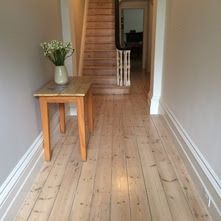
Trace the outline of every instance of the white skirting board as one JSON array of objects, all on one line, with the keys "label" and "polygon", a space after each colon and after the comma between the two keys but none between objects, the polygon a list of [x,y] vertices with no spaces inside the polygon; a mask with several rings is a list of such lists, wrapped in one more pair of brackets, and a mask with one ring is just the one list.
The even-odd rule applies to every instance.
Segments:
[{"label": "white skirting board", "polygon": [[203,156],[199,149],[195,144],[182,126],[177,119],[173,113],[165,103],[164,104],[161,99],[160,104],[160,109],[163,116],[167,124],[176,138],[180,146],[179,151],[196,186],[198,190],[214,221],[221,221],[221,182],[218,176],[217,176],[212,168]]},{"label": "white skirting board", "polygon": [[16,166],[3,184],[0,189],[0,216],[1,220],[13,220],[27,192],[29,191],[32,184],[41,167],[42,163],[42,156],[43,150],[42,146],[43,142],[42,132],[37,138]]},{"label": "white skirting board", "polygon": [[[41,132],[15,167],[1,186],[0,189],[0,221],[13,221],[19,209],[27,194],[30,190],[33,183],[43,164],[43,137]],[[57,134],[58,128],[58,112],[55,112],[51,120],[51,127],[53,130],[53,135]]]},{"label": "white skirting board", "polygon": [[150,93],[148,96],[148,105],[150,108],[150,114],[153,115],[157,115],[161,113],[160,106],[160,96],[152,96]]}]

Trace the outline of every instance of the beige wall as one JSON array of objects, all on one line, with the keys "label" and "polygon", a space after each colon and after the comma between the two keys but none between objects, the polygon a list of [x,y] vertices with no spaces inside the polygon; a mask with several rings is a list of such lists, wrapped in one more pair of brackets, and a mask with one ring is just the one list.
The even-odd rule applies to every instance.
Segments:
[{"label": "beige wall", "polygon": [[[221,93],[221,28],[220,24],[221,18],[221,1],[215,0],[206,0],[202,1],[198,0],[167,0],[167,13],[166,28],[165,49],[163,82],[161,102],[170,114],[190,143],[189,147],[196,155],[193,163],[197,162],[202,163],[200,166],[204,171],[204,177],[206,170],[207,175],[220,195],[221,191],[221,141],[220,137],[221,125],[221,101],[220,97]],[[221,212],[221,201],[217,194],[212,197],[217,197],[217,204]],[[203,182],[207,182],[205,178]]]},{"label": "beige wall", "polygon": [[74,59],[76,59],[76,70],[79,71],[79,67],[81,48],[81,44],[84,19],[85,0],[70,0],[71,24],[72,30],[72,41],[74,45],[75,51],[75,55]]},{"label": "beige wall", "polygon": [[61,39],[60,16],[60,5],[58,1],[51,0],[45,1],[31,0],[22,0],[18,1],[10,0],[3,0],[0,4],[0,25],[1,29],[0,40],[0,126],[0,187],[10,173],[32,144],[41,131],[41,124],[39,110],[39,104],[37,99],[33,97],[33,92],[44,84],[53,77],[53,73],[54,67],[43,55],[39,45],[41,42],[56,39]]},{"label": "beige wall", "polygon": [[174,0],[169,0],[168,4],[166,41],[163,89],[163,100],[169,107],[183,126],[213,168],[221,179],[221,162],[217,154],[221,155],[221,149],[220,130],[221,120],[220,116],[221,106],[220,98],[221,90],[221,30],[220,26],[221,16],[220,10],[221,8],[221,1],[211,0],[203,1],[182,0],[178,1]]}]

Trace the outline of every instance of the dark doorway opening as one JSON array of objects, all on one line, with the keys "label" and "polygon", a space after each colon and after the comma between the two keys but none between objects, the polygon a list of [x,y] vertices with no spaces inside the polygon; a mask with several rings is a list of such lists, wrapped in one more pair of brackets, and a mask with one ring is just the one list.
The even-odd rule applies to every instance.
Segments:
[{"label": "dark doorway opening", "polygon": [[142,69],[143,54],[143,50],[144,22],[144,9],[128,8],[126,9],[122,9],[121,14],[121,45],[123,45],[131,50],[131,68],[134,69]]}]

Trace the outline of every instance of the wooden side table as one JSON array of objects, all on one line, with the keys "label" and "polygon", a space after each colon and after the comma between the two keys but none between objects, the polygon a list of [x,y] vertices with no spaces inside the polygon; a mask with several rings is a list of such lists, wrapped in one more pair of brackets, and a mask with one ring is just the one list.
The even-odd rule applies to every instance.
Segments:
[{"label": "wooden side table", "polygon": [[[35,97],[39,97],[42,125],[43,134],[44,142],[44,155],[46,161],[50,161],[52,154],[50,142],[50,130],[49,115],[48,104],[55,103],[59,104],[60,129],[60,133],[65,133],[65,103],[72,103],[76,104],[77,108],[77,113],[79,132],[80,143],[81,157],[84,162],[87,158],[87,152],[86,127],[86,117],[88,117],[88,127],[90,132],[93,132],[93,103],[92,86],[92,82],[90,78],[86,77],[75,77],[71,78],[68,84],[63,86],[57,85],[52,81],[47,84],[39,90],[34,94]],[[87,116],[85,115],[87,110]]]}]

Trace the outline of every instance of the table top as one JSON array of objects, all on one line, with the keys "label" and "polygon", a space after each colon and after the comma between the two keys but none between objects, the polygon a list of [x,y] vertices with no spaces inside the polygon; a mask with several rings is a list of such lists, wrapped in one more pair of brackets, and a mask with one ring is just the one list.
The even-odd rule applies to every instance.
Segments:
[{"label": "table top", "polygon": [[49,82],[33,94],[37,97],[48,96],[75,96],[82,97],[86,95],[92,84],[92,78],[88,77],[71,77],[73,78],[69,78],[69,80],[68,84],[64,85],[58,85],[53,81],[51,81]]}]

